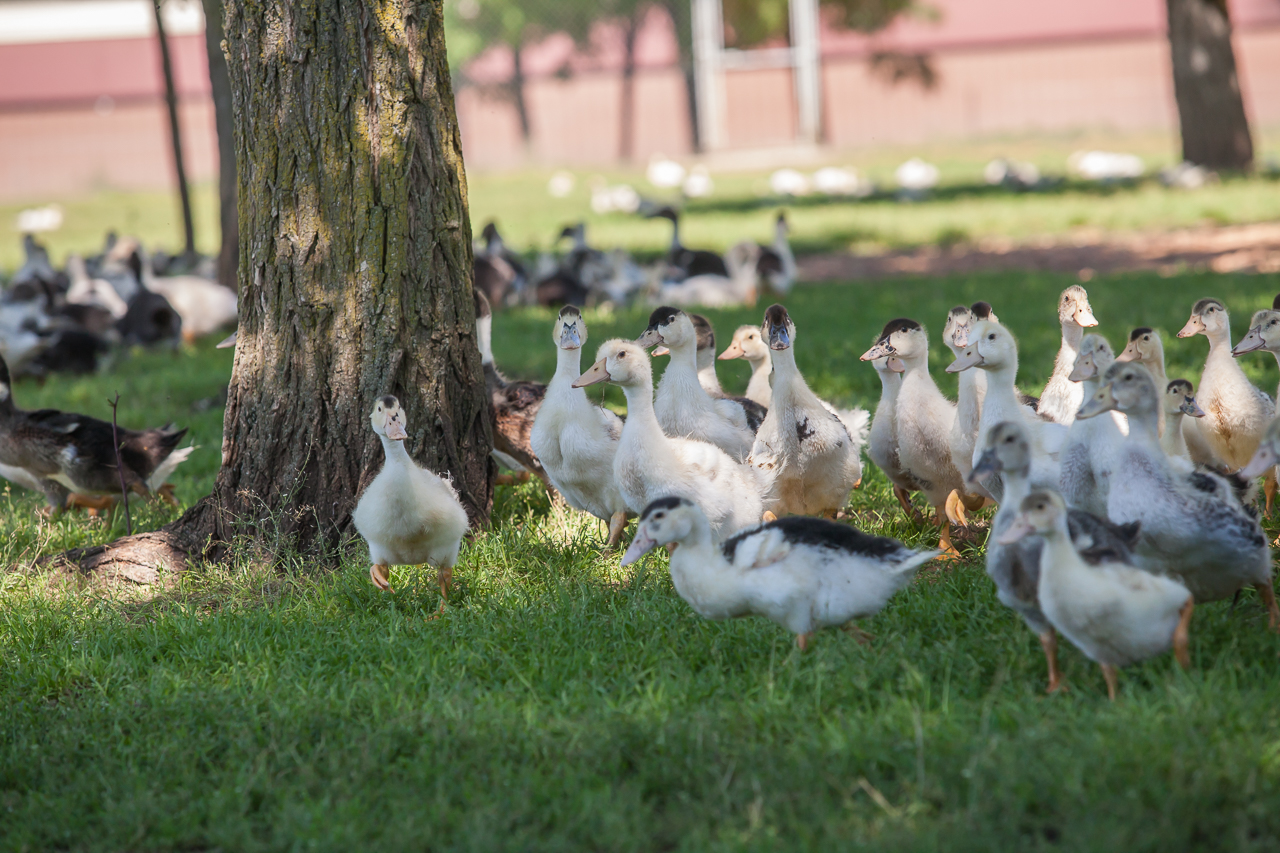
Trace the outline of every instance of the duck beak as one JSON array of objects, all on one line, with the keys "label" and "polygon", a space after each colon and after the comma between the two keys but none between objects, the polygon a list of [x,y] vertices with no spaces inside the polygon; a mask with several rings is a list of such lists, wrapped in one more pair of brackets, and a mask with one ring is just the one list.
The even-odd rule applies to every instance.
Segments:
[{"label": "duck beak", "polygon": [[1075,313],[1075,320],[1078,325],[1082,327],[1093,327],[1099,325],[1093,313],[1090,306],[1087,304],[1078,308]]},{"label": "duck beak", "polygon": [[385,425],[384,431],[387,438],[393,440],[407,440],[407,434],[402,423],[400,421],[398,415],[388,420]]},{"label": "duck beak", "polygon": [[606,366],[606,359],[601,359],[595,363],[584,373],[579,378],[573,382],[571,387],[580,388],[610,380],[611,378]]},{"label": "duck beak", "polygon": [[1116,361],[1123,362],[1137,361],[1139,357],[1135,343],[1130,343],[1125,348],[1116,358]]},{"label": "duck beak", "polygon": [[637,532],[630,545],[621,560],[621,566],[627,566],[637,561],[647,553],[659,544],[648,535],[645,528],[641,527]]},{"label": "duck beak", "polygon": [[980,484],[984,482],[992,475],[997,473],[1002,469],[994,449],[987,449],[978,460],[967,479],[970,484]]},{"label": "duck beak", "polygon": [[1077,419],[1085,419],[1093,417],[1116,408],[1117,402],[1114,396],[1112,383],[1107,383],[1091,398],[1084,403],[1076,414]]},{"label": "duck beak", "polygon": [[559,348],[569,350],[581,348],[582,342],[576,323],[564,325],[562,330]]},{"label": "duck beak", "polygon": [[646,330],[643,334],[636,339],[635,343],[639,346],[646,349],[662,342],[663,338],[655,326]]},{"label": "duck beak", "polygon": [[1240,341],[1232,351],[1232,355],[1237,357],[1243,354],[1263,348],[1265,342],[1261,335],[1261,326],[1256,326],[1251,328],[1244,338]]},{"label": "duck beak", "polygon": [[1088,357],[1077,360],[1071,373],[1067,379],[1072,382],[1082,382],[1097,375],[1097,369],[1092,357]]},{"label": "duck beak", "polygon": [[1205,412],[1198,404],[1197,400],[1193,397],[1187,397],[1184,402],[1180,407],[1180,411],[1185,415],[1196,418],[1201,418],[1206,416]]},{"label": "duck beak", "polygon": [[984,365],[985,361],[975,346],[967,349],[946,368],[946,372],[951,373],[958,373],[973,367]]},{"label": "duck beak", "polygon": [[1268,442],[1263,442],[1258,448],[1249,463],[1240,471],[1240,475],[1247,478],[1253,478],[1264,474],[1280,462],[1275,451]]},{"label": "duck beak", "polygon": [[871,348],[860,357],[860,361],[872,361],[876,359],[891,356],[896,352],[887,339],[876,342]]},{"label": "duck beak", "polygon": [[953,331],[952,339],[953,345],[959,348],[966,348],[969,344],[968,336],[970,327],[966,324],[955,327],[957,328]]},{"label": "duck beak", "polygon": [[653,350],[650,354],[654,357],[666,356],[670,354],[669,349],[665,346],[660,345]]},{"label": "duck beak", "polygon": [[1177,338],[1185,338],[1190,337],[1205,331],[1205,327],[1201,315],[1193,314],[1182,329],[1177,334]]},{"label": "duck beak", "polygon": [[1013,544],[1036,532],[1033,524],[1024,515],[1019,514],[1008,529],[994,540],[999,544],[1006,545]]},{"label": "duck beak", "polygon": [[718,356],[718,360],[730,360],[745,357],[745,352],[739,343],[734,342],[723,353]]},{"label": "duck beak", "polygon": [[231,334],[216,345],[217,349],[231,348],[236,346],[238,337],[238,330],[231,333]]},{"label": "duck beak", "polygon": [[905,366],[901,359],[894,357],[888,357],[886,360],[886,366],[889,371],[896,373],[905,373]]},{"label": "duck beak", "polygon": [[775,325],[770,327],[769,332],[769,344],[771,349],[778,351],[790,348],[791,344],[790,335],[785,325]]}]

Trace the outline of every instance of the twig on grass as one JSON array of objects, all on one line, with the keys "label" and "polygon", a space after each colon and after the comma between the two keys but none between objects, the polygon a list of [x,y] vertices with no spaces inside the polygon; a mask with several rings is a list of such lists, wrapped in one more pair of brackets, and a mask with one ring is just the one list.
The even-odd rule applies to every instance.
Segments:
[{"label": "twig on grass", "polygon": [[121,488],[126,524],[127,535],[132,536],[131,518],[129,506],[128,491],[125,480],[117,422],[117,408],[119,397],[118,391],[113,400],[108,401],[112,409],[113,442]]}]

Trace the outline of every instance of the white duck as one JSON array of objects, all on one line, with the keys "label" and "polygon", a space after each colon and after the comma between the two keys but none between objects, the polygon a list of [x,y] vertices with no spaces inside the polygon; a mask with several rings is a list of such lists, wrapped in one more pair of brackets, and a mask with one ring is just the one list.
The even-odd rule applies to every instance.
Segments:
[{"label": "white duck", "polygon": [[796,337],[796,327],[783,306],[775,303],[766,310],[761,329],[762,336],[767,336],[773,355],[775,376],[771,406],[757,433],[747,464],[768,472],[775,485],[765,509],[777,515],[790,514],[802,515],[819,514],[833,517],[847,502],[850,491],[862,481],[861,442],[856,442],[840,418],[811,391],[796,365],[793,347]]},{"label": "white duck", "polygon": [[661,343],[669,351],[670,361],[661,378],[654,403],[655,414],[666,435],[709,442],[719,447],[736,460],[744,460],[750,452],[760,420],[758,406],[730,399],[710,397],[699,381],[696,360],[696,333],[692,322],[686,312],[670,307],[661,307],[651,314],[649,326],[636,343],[645,349]]},{"label": "white duck", "polygon": [[[1123,438],[1128,432],[1127,420],[1123,414],[1112,410],[1108,416],[1072,421],[1060,457],[1060,474],[1057,486],[1070,507],[1105,517],[1111,478],[1122,447]],[[1082,385],[1082,399],[1090,398],[1099,388],[1102,376],[1116,360],[1109,344],[1101,335],[1089,334],[1082,339],[1069,379]]]},{"label": "white duck", "polygon": [[83,258],[76,254],[67,257],[66,269],[71,283],[65,298],[68,303],[97,306],[109,312],[114,319],[118,320],[124,317],[128,310],[127,303],[119,295],[110,282],[104,279],[94,279],[89,276]]},{"label": "white duck", "polygon": [[614,478],[629,509],[638,513],[657,498],[675,495],[689,499],[702,507],[716,535],[724,538],[760,520],[769,483],[761,481],[753,469],[739,463],[712,443],[664,435],[654,410],[651,360],[643,348],[632,342],[611,339],[599,348],[597,361],[573,384],[576,388],[607,381],[622,387],[629,407],[614,461]]},{"label": "white duck", "polygon": [[[1159,332],[1149,327],[1140,327],[1132,330],[1128,343],[1116,361],[1138,363],[1148,370],[1157,388],[1167,387],[1168,381],[1162,339]],[[1228,470],[1227,464],[1215,455],[1204,436],[1194,423],[1184,422],[1184,439],[1193,462],[1221,472]],[[1158,413],[1158,433],[1163,436],[1165,429],[1165,413],[1162,405]]]},{"label": "white duck", "polygon": [[1241,505],[1229,482],[1216,475],[1197,471],[1186,473],[1176,468],[1160,446],[1156,421],[1161,402],[1148,370],[1135,363],[1117,362],[1105,373],[1102,386],[1082,407],[1077,418],[1090,418],[1115,409],[1128,415],[1129,432],[1111,482],[1107,514],[1114,523],[1141,522],[1142,534],[1135,550],[1140,566],[1178,578],[1202,602],[1231,598],[1244,586],[1255,585],[1268,609],[1272,628],[1280,628],[1280,613],[1272,590],[1270,556],[1267,541],[1255,517]]},{"label": "white duck", "polygon": [[566,305],[560,312],[553,330],[553,340],[557,347],[557,368],[535,417],[530,434],[530,445],[552,483],[571,506],[609,523],[608,547],[614,547],[621,538],[627,518],[627,505],[614,479],[613,464],[623,427],[623,419],[609,410],[591,403],[584,390],[572,386],[581,373],[581,348],[587,339],[587,328],[578,308]]},{"label": "white duck", "polygon": [[956,413],[955,405],[939,391],[928,370],[928,340],[926,332],[918,322],[906,318],[891,320],[884,328],[876,344],[860,357],[864,362],[891,355],[902,361],[904,372],[895,411],[900,464],[919,485],[936,514],[941,530],[939,546],[945,559],[960,556],[950,541],[950,525],[965,523],[963,515],[952,515],[953,507],[949,503],[953,492],[963,492],[965,488],[962,478],[952,462],[949,440]]},{"label": "white duck", "polygon": [[745,394],[747,398],[765,407],[770,405],[772,393],[771,379],[772,371],[772,361],[769,348],[762,338],[760,327],[752,325],[743,325],[736,330],[729,347],[718,356],[718,360],[727,360],[745,358],[750,366],[752,371]]},{"label": "white duck", "polygon": [[[730,399],[741,405],[750,423],[761,423],[767,413],[768,401],[761,403],[749,397],[730,395],[723,390],[716,372],[716,346],[714,330],[708,319],[700,314],[688,314],[689,318],[693,323],[697,338],[696,362],[699,382],[708,395],[714,398]],[[669,349],[663,345],[652,350],[654,356],[669,355]]]},{"label": "white duck", "polygon": [[[970,370],[961,372],[958,376],[957,414],[952,429],[950,442],[953,464],[966,480],[972,469],[980,422],[982,402],[986,392],[986,374],[982,371]],[[968,344],[969,330],[976,321],[971,308],[961,305],[951,309],[944,326],[943,341],[955,358],[959,358]]]},{"label": "white duck", "polygon": [[920,565],[935,557],[936,552],[916,552],[896,540],[868,535],[848,525],[807,517],[789,517],[758,525],[718,545],[703,511],[689,500],[672,496],[656,500],[645,508],[633,542],[621,561],[627,566],[658,545],[679,543],[670,560],[670,573],[677,592],[700,616],[717,621],[747,615],[762,615],[795,634],[798,648],[805,650],[813,633],[822,627],[843,625],[881,610],[892,595],[907,585]]},{"label": "white duck", "polygon": [[1059,301],[1059,317],[1062,335],[1062,341],[1051,376],[1040,397],[1037,413],[1057,423],[1070,426],[1083,400],[1083,391],[1080,384],[1069,379],[1078,355],[1085,328],[1097,326],[1098,322],[1092,312],[1087,293],[1080,285],[1072,285],[1062,292]]},{"label": "white duck", "polygon": [[143,254],[142,273],[142,283],[149,290],[164,296],[182,320],[182,336],[189,342],[226,326],[234,324],[238,316],[236,292],[216,282],[196,275],[166,276],[162,277],[154,275],[149,259]]},{"label": "white duck", "polygon": [[1194,394],[1194,386],[1186,379],[1176,379],[1169,382],[1163,396],[1163,409],[1165,416],[1165,429],[1160,438],[1161,447],[1171,459],[1183,459],[1190,465],[1191,459],[1184,436],[1182,417],[1202,418],[1205,414],[1199,405]]},{"label": "white duck", "polygon": [[1120,558],[1092,565],[1081,559],[1070,539],[1065,501],[1054,491],[1046,490],[1033,492],[1020,503],[1018,517],[997,541],[1009,545],[1031,536],[1042,539],[1038,592],[1042,611],[1052,625],[1102,668],[1111,701],[1116,698],[1117,668],[1146,659],[1172,649],[1182,668],[1189,668],[1188,629],[1195,602],[1189,590],[1176,579],[1151,574]]},{"label": "white duck", "polygon": [[920,485],[910,473],[903,468],[900,457],[900,449],[898,440],[896,411],[905,367],[898,358],[886,356],[875,359],[871,362],[881,382],[881,395],[872,421],[867,449],[868,456],[876,466],[880,468],[891,482],[894,495],[908,516],[919,522],[923,522],[923,517],[910,501],[910,493],[921,490]]},{"label": "white duck", "polygon": [[794,285],[797,273],[797,265],[788,241],[789,227],[785,214],[780,212],[776,217],[774,242],[769,246],[760,248],[756,266],[757,273],[771,292],[780,296],[788,294]]},{"label": "white duck", "polygon": [[[1272,353],[1280,366],[1280,294],[1273,301],[1273,309],[1256,311],[1250,322],[1250,330],[1237,346],[1232,350],[1232,355],[1238,357],[1243,354],[1257,350],[1265,350]],[[1265,472],[1264,490],[1266,501],[1266,514],[1270,516],[1277,487],[1277,471],[1273,470]],[[1280,387],[1276,392],[1280,396]]]},{"label": "white duck", "polygon": [[747,242],[733,246],[725,254],[724,259],[727,275],[711,272],[695,273],[677,282],[663,284],[653,301],[665,305],[688,306],[698,305],[712,308],[755,304],[757,297],[757,265],[760,249],[756,244]]},{"label": "white duck", "polygon": [[468,517],[451,483],[416,464],[405,449],[404,442],[407,437],[405,417],[397,398],[389,395],[378,399],[370,417],[373,429],[380,439],[385,453],[385,465],[361,495],[353,516],[355,527],[368,543],[371,561],[370,578],[381,589],[390,591],[389,568],[394,565],[435,565],[444,608],[462,539],[468,528]]}]

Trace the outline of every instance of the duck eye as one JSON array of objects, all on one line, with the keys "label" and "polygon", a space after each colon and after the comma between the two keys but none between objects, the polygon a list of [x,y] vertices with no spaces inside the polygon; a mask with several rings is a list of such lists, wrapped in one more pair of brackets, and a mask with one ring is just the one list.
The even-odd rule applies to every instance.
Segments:
[{"label": "duck eye", "polygon": [[992,340],[992,341],[996,339],[996,334],[992,333],[988,335],[988,340]]},{"label": "duck eye", "polygon": [[659,520],[665,517],[665,513],[660,512],[653,515],[653,520]]}]

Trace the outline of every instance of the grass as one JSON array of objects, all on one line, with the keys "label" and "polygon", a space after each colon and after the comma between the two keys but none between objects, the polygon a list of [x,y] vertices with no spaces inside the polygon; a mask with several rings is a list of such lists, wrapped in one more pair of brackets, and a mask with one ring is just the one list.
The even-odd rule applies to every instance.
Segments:
[{"label": "grass", "polygon": [[[229,564],[189,575],[155,597],[76,589],[30,566],[36,556],[109,537],[103,525],[78,519],[38,522],[35,497],[12,493],[4,506],[0,593],[0,849],[9,850],[930,850],[1274,850],[1280,847],[1280,732],[1277,642],[1254,595],[1197,609],[1192,631],[1193,670],[1184,674],[1167,655],[1124,671],[1119,702],[1109,704],[1098,669],[1069,647],[1062,655],[1071,693],[1047,698],[1040,647],[1018,619],[998,603],[981,564],[980,532],[963,540],[964,561],[923,575],[864,627],[876,636],[870,648],[829,630],[803,655],[779,628],[756,618],[717,624],[698,619],[674,593],[661,558],[652,557],[634,577],[600,552],[601,526],[552,507],[535,485],[499,489],[493,526],[464,547],[457,600],[439,621],[431,573],[397,569],[393,596],[371,587],[362,546],[354,543],[335,572],[295,554],[243,547]],[[950,305],[985,297],[1021,337],[1024,387],[1033,391],[1048,373],[1056,347],[1053,308],[1066,276],[993,274],[868,286],[801,287],[790,298],[800,362],[818,392],[842,403],[874,404],[875,373],[856,359],[885,320],[906,313],[937,329]],[[180,472],[178,495],[188,504],[204,491],[217,464],[219,405],[192,413],[230,374],[227,354],[203,348],[169,355],[133,355],[98,377],[15,386],[22,405],[70,405],[98,414],[117,387],[129,400],[125,423],[174,419],[190,425],[203,447]],[[1213,294],[1229,305],[1238,339],[1250,311],[1271,301],[1280,276],[1134,275],[1095,278],[1089,289],[1102,330],[1117,346],[1132,325],[1179,329],[1196,297]],[[496,357],[512,374],[546,378],[552,365],[549,311],[499,315]],[[880,473],[871,468],[849,506],[863,528],[927,546],[936,532],[905,521]],[[609,334],[636,335],[645,312],[589,313],[588,357]],[[1197,376],[1206,342],[1166,336],[1171,375]],[[1252,357],[1242,362],[1264,389],[1280,379],[1271,358]],[[722,339],[760,310],[711,313]],[[730,362],[720,370],[727,386],[744,387],[746,368]],[[142,520],[154,527],[172,515],[156,511]]]}]

